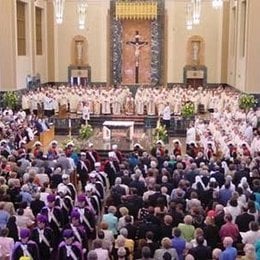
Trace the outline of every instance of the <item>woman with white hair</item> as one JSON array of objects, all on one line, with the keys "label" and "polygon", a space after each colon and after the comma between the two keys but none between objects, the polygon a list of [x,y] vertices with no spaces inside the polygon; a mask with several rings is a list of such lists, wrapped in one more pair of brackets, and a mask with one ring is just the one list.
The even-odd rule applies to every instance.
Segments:
[{"label": "woman with white hair", "polygon": [[225,250],[221,252],[220,257],[220,259],[233,259],[235,260],[237,256],[237,250],[236,248],[232,246],[234,241],[233,240],[231,237],[225,237],[223,241],[223,245],[225,249]]},{"label": "woman with white hair", "polygon": [[244,247],[245,256],[242,256],[241,260],[255,260],[256,258],[255,246],[251,244],[246,244]]},{"label": "woman with white hair", "polygon": [[178,256],[176,249],[172,248],[171,240],[170,239],[165,237],[161,241],[161,248],[156,250],[154,256],[154,260],[162,260],[164,255],[166,252],[170,254],[172,260],[177,259],[177,260],[179,259]]},{"label": "woman with white hair", "polygon": [[[129,210],[125,207],[121,207],[120,206],[119,211],[122,217],[119,218],[118,225],[118,230],[120,230],[122,228],[126,226],[126,224],[125,217],[129,215]],[[134,223],[134,219],[133,216],[129,216],[131,217],[131,221],[132,225]]]}]

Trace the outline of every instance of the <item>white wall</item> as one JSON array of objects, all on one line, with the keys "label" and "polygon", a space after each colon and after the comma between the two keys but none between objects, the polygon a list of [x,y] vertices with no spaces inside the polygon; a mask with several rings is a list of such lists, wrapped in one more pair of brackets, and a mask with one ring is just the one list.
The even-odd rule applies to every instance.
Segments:
[{"label": "white wall", "polygon": [[222,10],[214,10],[211,5],[211,2],[202,2],[202,6],[201,21],[200,25],[195,25],[191,31],[186,29],[186,5],[187,1],[178,1],[166,0],[165,5],[167,10],[168,18],[168,73],[167,82],[183,82],[183,68],[186,64],[186,57],[187,43],[189,38],[194,35],[199,35],[205,40],[205,65],[208,69],[208,83],[213,83],[220,82],[221,74],[221,52],[222,30]]}]

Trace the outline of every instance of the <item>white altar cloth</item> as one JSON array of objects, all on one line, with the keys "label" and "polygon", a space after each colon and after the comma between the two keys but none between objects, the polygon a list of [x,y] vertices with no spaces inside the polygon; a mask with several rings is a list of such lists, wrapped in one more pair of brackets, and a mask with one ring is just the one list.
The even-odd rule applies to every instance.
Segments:
[{"label": "white altar cloth", "polygon": [[118,128],[127,128],[130,130],[128,131],[127,132],[127,136],[131,141],[133,140],[134,128],[134,121],[105,121],[103,124],[103,139],[106,140],[110,140],[111,138],[111,128],[115,127]]}]

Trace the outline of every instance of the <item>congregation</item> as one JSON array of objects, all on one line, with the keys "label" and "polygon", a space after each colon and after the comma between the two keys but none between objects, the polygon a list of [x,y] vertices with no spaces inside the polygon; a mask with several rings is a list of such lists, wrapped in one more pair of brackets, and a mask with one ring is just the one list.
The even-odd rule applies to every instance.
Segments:
[{"label": "congregation", "polygon": [[[22,96],[22,111],[14,112],[9,109],[4,110],[1,119],[0,168],[0,259],[43,259],[77,259],[102,260],[115,259],[126,260],[136,259],[151,260],[174,259],[178,260],[203,259],[235,260],[239,255],[245,260],[260,259],[260,234],[259,225],[260,195],[260,131],[257,124],[257,114],[253,110],[246,113],[239,110],[238,103],[239,93],[221,87],[217,89],[162,89],[142,88],[138,89],[134,100],[127,88],[109,89],[91,89],[59,87],[54,90],[50,87],[33,91]],[[56,110],[63,105],[72,112],[80,112],[79,101],[88,103],[93,114],[128,113],[144,114],[144,103],[148,113],[160,114],[168,101],[175,114],[180,114],[181,102],[192,101],[196,104],[202,104],[213,112],[207,121],[197,117],[194,124],[187,130],[186,149],[182,148],[180,140],[174,140],[174,150],[168,150],[159,139],[149,151],[144,151],[139,143],[134,146],[134,151],[125,157],[120,151],[120,145],[114,145],[105,160],[101,160],[93,144],[83,148],[79,153],[75,153],[74,144],[69,141],[64,149],[56,140],[51,142],[47,152],[43,150],[42,143],[36,142],[30,149],[26,145],[39,131],[33,113],[37,113],[39,104],[43,100],[43,110]],[[72,183],[72,175],[78,176],[78,183]],[[126,105],[130,99],[134,106]],[[118,111],[115,105],[117,101],[119,105]],[[98,107],[95,111],[95,103],[99,103]],[[154,105],[149,109],[149,102]]]}]

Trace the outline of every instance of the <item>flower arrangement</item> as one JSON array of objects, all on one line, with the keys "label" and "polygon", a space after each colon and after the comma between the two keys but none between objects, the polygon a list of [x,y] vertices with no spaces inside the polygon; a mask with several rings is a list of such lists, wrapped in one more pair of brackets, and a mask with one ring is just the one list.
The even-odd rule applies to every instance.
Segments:
[{"label": "flower arrangement", "polygon": [[246,111],[247,111],[251,108],[255,107],[257,103],[257,101],[253,95],[246,94],[242,94],[239,99],[239,108],[244,109]]},{"label": "flower arrangement", "polygon": [[5,106],[11,108],[11,109],[15,109],[17,105],[18,101],[18,97],[16,93],[12,91],[8,91],[4,93],[3,97],[3,101]]},{"label": "flower arrangement", "polygon": [[64,139],[61,144],[62,149],[65,149],[66,148],[68,143],[73,143],[73,149],[75,152],[79,152],[80,151],[82,147],[81,146],[81,142],[75,138],[73,138],[69,136],[67,137],[69,138]]},{"label": "flower arrangement", "polygon": [[153,136],[153,141],[155,144],[158,140],[162,140],[163,142],[167,142],[168,135],[167,130],[165,126],[161,124],[160,120],[158,120],[157,123],[157,125],[154,131]]},{"label": "flower arrangement", "polygon": [[189,101],[187,102],[182,106],[181,111],[181,115],[184,117],[193,117],[195,113],[195,106],[193,102]]},{"label": "flower arrangement", "polygon": [[93,129],[91,125],[89,124],[84,125],[82,124],[80,129],[79,131],[79,135],[80,139],[85,140],[89,139],[93,134]]}]

